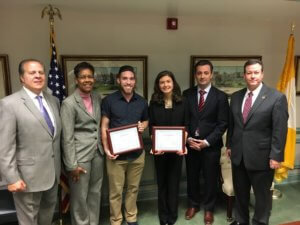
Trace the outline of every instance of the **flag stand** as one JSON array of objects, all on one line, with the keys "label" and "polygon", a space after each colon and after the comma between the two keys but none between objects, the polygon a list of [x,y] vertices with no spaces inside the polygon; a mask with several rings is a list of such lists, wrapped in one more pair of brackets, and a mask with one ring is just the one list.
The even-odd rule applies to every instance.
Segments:
[{"label": "flag stand", "polygon": [[[57,53],[55,45],[54,21],[54,16],[58,16],[61,21],[62,17],[59,9],[49,4],[48,6],[44,7],[42,11],[41,18],[43,19],[46,13],[49,17],[50,29],[50,44],[51,60],[48,79],[48,91],[51,91],[51,94],[58,98],[60,101],[60,104],[65,97],[65,91],[64,80],[63,76],[60,72],[58,63],[57,58]],[[59,225],[63,225],[64,224],[62,211],[63,211],[62,203],[61,198],[62,200],[62,188],[60,183],[58,187],[59,209]],[[56,81],[54,83],[53,81],[53,77],[55,77]]]}]

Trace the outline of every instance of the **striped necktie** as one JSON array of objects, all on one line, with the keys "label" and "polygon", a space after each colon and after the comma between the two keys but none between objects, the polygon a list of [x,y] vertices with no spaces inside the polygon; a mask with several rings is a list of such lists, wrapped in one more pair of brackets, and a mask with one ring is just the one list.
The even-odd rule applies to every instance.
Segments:
[{"label": "striped necktie", "polygon": [[203,109],[205,101],[204,100],[204,96],[206,92],[207,91],[201,90],[199,90],[200,96],[198,107],[200,113]]},{"label": "striped necktie", "polygon": [[252,103],[252,98],[253,94],[254,93],[250,92],[249,91],[247,99],[245,101],[243,110],[242,115],[243,113],[243,119],[244,123],[246,122],[248,115],[251,109]]}]

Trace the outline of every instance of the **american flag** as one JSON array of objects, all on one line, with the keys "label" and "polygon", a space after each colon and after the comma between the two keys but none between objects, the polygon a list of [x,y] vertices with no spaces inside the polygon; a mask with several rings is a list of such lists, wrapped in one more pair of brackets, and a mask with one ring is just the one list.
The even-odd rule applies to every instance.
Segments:
[{"label": "american flag", "polygon": [[50,36],[50,40],[51,56],[50,67],[48,77],[48,87],[51,91],[53,96],[57,97],[60,101],[61,103],[66,96],[66,91],[64,77],[57,60],[57,53],[55,45],[54,34],[54,32],[51,32]]},{"label": "american flag", "polygon": [[[60,102],[60,103],[66,98],[66,94],[65,83],[64,77],[57,60],[57,53],[55,45],[55,38],[54,31],[50,31],[50,46],[51,56],[50,67],[48,77],[48,91],[50,91],[52,95],[58,98]],[[69,192],[68,181],[67,176],[64,170],[62,169],[60,180],[61,189],[60,194],[60,211],[61,213],[65,213],[68,211],[69,207]]]}]

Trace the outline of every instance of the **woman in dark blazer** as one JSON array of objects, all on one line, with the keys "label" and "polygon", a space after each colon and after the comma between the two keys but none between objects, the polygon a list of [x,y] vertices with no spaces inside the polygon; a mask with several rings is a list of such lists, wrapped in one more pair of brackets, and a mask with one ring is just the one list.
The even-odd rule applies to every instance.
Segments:
[{"label": "woman in dark blazer", "polygon": [[[187,123],[186,115],[183,98],[182,97],[180,88],[172,72],[168,71],[162,71],[157,75],[154,86],[154,92],[152,95],[149,108],[149,121],[150,135],[152,131],[152,126],[185,126]],[[160,224],[163,225],[168,225],[175,224],[178,214],[178,199],[179,187],[182,165],[182,156],[187,152],[165,153],[162,151],[157,151],[153,152],[151,149],[151,154],[154,154],[154,158],[157,177],[158,193],[158,209]]]}]

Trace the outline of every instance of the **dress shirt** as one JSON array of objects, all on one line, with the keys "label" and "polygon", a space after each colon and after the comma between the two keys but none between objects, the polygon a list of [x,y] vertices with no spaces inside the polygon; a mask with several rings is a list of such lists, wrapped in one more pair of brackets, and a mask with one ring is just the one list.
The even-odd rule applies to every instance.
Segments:
[{"label": "dress shirt", "polygon": [[[39,95],[40,96],[42,96],[42,102],[48,113],[52,123],[54,127],[55,128],[56,128],[56,126],[54,116],[51,109],[50,108],[48,104],[43,95],[43,93],[42,91]],[[40,107],[38,99],[35,97],[39,96],[31,91],[27,88],[23,86],[24,89],[29,96],[32,100],[34,104],[40,112]],[[56,132],[56,129],[54,129],[55,130]]]},{"label": "dress shirt", "polygon": [[[211,82],[205,89],[201,89],[198,85],[197,90],[197,102],[199,102],[200,98],[200,92],[199,94],[200,90],[206,91],[205,92],[204,96],[203,94],[204,98],[204,105],[206,100],[206,99],[211,88]],[[210,145],[209,142],[205,139],[203,140],[209,148]]]},{"label": "dress shirt", "polygon": [[[256,89],[252,91],[253,96],[252,97],[252,103],[251,107],[252,107],[255,101],[258,96],[258,95],[260,92],[263,85],[262,82]],[[243,112],[243,110],[245,102],[248,97],[248,95],[251,91],[247,88],[247,90],[244,97],[241,109],[241,112]]]},{"label": "dress shirt", "polygon": [[211,88],[211,82],[205,89],[201,89],[198,85],[197,90],[197,102],[199,103],[200,98],[200,94],[199,91],[201,90],[205,91],[204,98],[204,103],[205,103],[207,96]]}]

